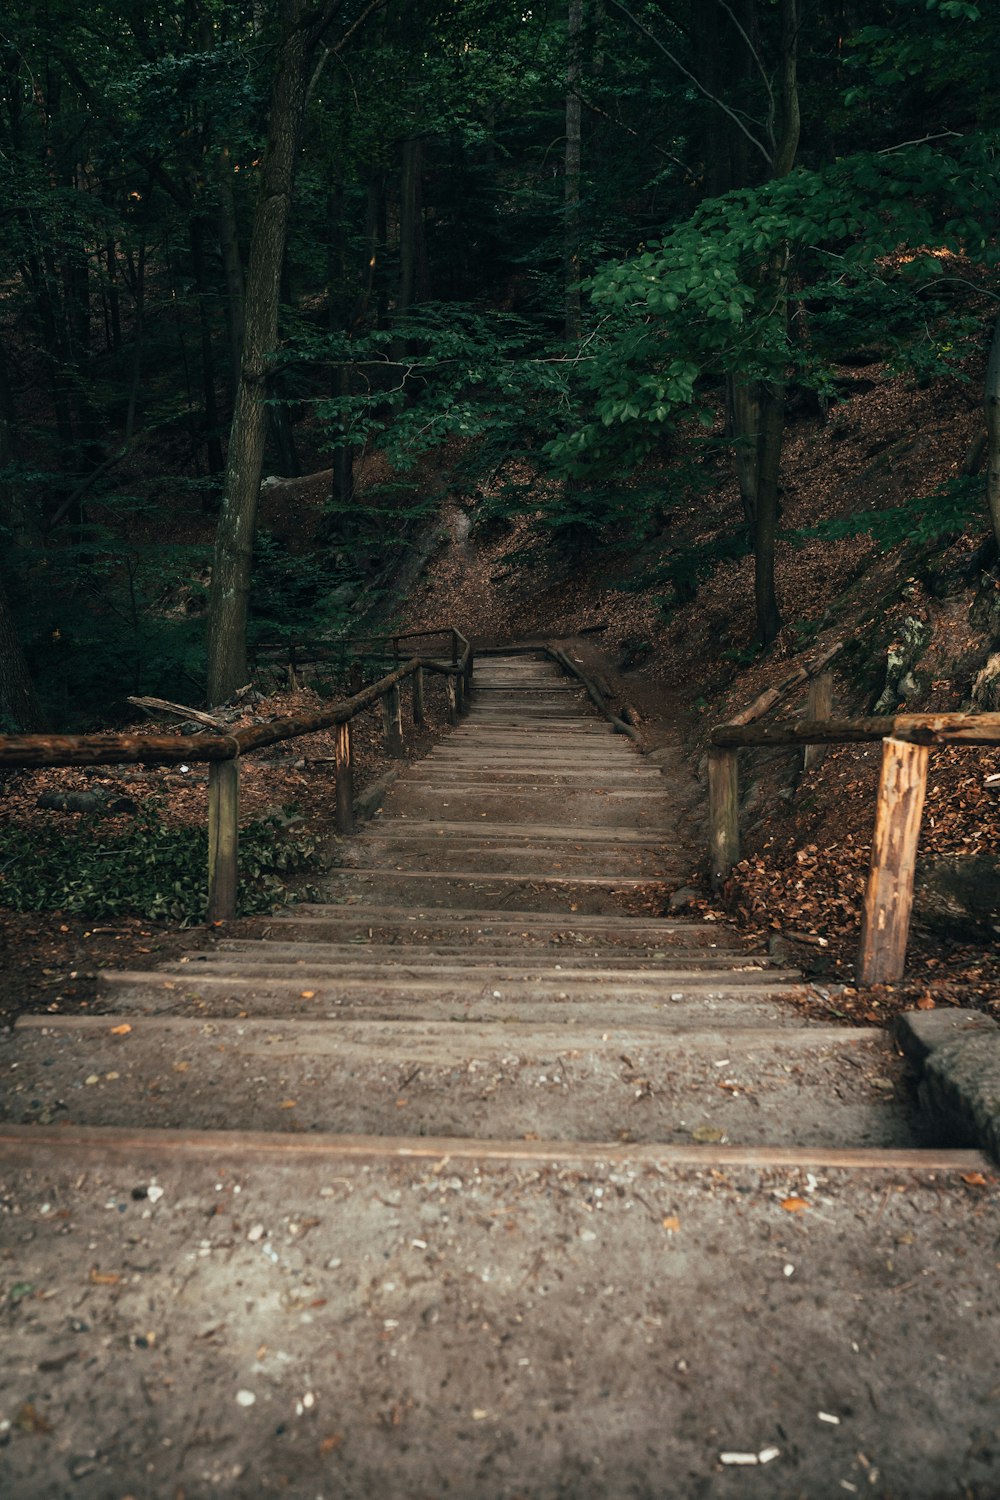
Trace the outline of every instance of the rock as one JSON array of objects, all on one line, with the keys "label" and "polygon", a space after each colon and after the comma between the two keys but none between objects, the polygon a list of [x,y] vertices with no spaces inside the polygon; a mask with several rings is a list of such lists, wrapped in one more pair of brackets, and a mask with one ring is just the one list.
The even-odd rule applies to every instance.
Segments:
[{"label": "rock", "polygon": [[943,857],[918,864],[914,905],[914,921],[945,936],[961,940],[993,943],[1000,932],[1000,860],[984,855]]},{"label": "rock", "polygon": [[702,898],[703,892],[691,887],[683,887],[673,892],[669,899],[668,906],[669,911],[674,912],[689,906],[692,902]]},{"label": "rock", "polygon": [[1000,712],[1000,652],[994,652],[989,658],[974,680],[972,691],[972,699],[976,710],[984,712]]},{"label": "rock", "polygon": [[924,652],[931,636],[930,626],[917,616],[907,616],[902,622],[895,638],[890,644],[887,652],[884,688],[872,710],[874,716],[893,714],[903,699],[911,709],[924,692],[924,684],[914,671],[914,667]]}]

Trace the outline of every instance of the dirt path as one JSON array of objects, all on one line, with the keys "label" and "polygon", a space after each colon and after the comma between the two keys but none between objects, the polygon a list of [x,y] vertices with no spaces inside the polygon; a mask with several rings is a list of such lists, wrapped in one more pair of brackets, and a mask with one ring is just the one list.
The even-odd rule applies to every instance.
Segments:
[{"label": "dirt path", "polygon": [[104,976],[101,1016],[24,1016],[0,1054],[5,1359],[0,1370],[0,1492],[21,1497],[208,1495],[554,1497],[772,1496],[995,1497],[1000,1485],[996,1422],[1000,1367],[995,1180],[983,1155],[937,1144],[915,1107],[909,1075],[885,1032],[808,1023],[796,1007],[802,977],[745,947],[721,924],[656,916],[691,861],[677,830],[684,795],[664,773],[594,715],[549,663],[516,655],[480,660],[473,709],[457,730],[398,781],[379,818],[351,843],[323,903],[260,922],[255,940],[226,938],[163,969]]}]

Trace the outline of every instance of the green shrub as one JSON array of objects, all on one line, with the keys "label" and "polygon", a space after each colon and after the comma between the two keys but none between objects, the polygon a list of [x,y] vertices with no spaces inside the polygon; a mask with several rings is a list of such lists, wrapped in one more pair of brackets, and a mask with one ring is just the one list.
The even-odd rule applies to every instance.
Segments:
[{"label": "green shrub", "polygon": [[[83,817],[69,833],[64,825],[0,828],[0,904],[19,911],[52,910],[86,915],[87,919],[127,915],[188,925],[204,921],[207,902],[207,829],[166,826],[157,808],[146,805],[123,831],[107,831],[98,817]],[[306,870],[317,855],[318,841],[297,826],[299,820],[282,813],[252,823],[239,832],[239,916],[265,912],[289,898],[283,877]]]}]

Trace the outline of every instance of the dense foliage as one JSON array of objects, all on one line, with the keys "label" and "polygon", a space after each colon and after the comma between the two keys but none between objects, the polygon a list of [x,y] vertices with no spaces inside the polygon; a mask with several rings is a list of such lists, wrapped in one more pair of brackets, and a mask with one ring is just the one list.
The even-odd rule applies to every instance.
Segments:
[{"label": "dense foliage", "polygon": [[[0,830],[0,904],[18,911],[50,910],[85,914],[91,919],[132,915],[184,925],[203,921],[207,897],[207,833],[204,828],[168,826],[153,806],[146,805],[124,829],[102,830],[99,818],[84,822],[69,839],[60,827],[8,825]],[[286,878],[314,866],[318,842],[284,815],[255,822],[241,829],[239,849],[239,916],[266,912],[290,898]]]},{"label": "dense foliage", "polygon": [[[12,0],[0,38],[0,194],[5,205],[0,312],[0,713],[10,728],[42,719],[75,728],[115,717],[125,690],[192,698],[204,691],[204,603],[247,324],[256,307],[250,249],[260,178],[275,150],[280,73],[294,27],[313,27],[301,67],[292,213],[272,270],[280,282],[279,336],[251,393],[267,412],[266,469],[282,476],[330,468],[328,507],[314,538],[260,532],[249,602],[251,636],[348,631],[391,602],[396,571],[433,524],[440,497],[421,463],[447,443],[448,463],[467,496],[488,489],[488,523],[530,506],[566,549],[655,536],[670,502],[644,471],[696,443],[726,445],[740,473],[749,530],[715,551],[755,545],[762,635],[776,628],[765,599],[786,394],[809,389],[824,410],[837,399],[836,363],[863,345],[923,381],[985,347],[996,291],[999,14],[967,0],[860,0],[824,7],[793,0],[576,0],[524,10],[473,0],[285,0],[276,8],[217,0],[146,8],[131,0],[79,7]],[[713,560],[682,553],[661,565],[691,587]]]}]

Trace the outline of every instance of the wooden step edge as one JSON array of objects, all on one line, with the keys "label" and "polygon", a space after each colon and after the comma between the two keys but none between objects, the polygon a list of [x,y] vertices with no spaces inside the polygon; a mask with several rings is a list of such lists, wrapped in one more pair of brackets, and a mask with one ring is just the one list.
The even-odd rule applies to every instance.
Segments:
[{"label": "wooden step edge", "polygon": [[[819,1023],[805,1026],[714,1024],[674,1031],[655,1022],[615,1023],[613,1016],[569,1029],[560,1023],[541,1025],[529,1016],[520,1023],[520,1032],[507,1020],[460,1021],[425,1017],[349,1020],[319,1016],[180,1016],[162,1013],[143,1015],[129,1012],[129,1033],[114,1035],[114,1027],[120,1023],[115,1014],[25,1014],[15,1021],[15,1032],[102,1034],[127,1047],[132,1035],[209,1027],[213,1036],[283,1033],[288,1038],[321,1035],[351,1043],[353,1030],[365,1033],[361,1042],[354,1041],[354,1051],[367,1051],[383,1060],[390,1054],[402,1060],[417,1054],[400,1054],[400,1047],[433,1044],[438,1037],[462,1035],[464,1049],[477,1057],[489,1051],[488,1042],[507,1050],[533,1042],[547,1052],[621,1047],[624,1038],[633,1046],[657,1047],[664,1051],[771,1050],[807,1052],[818,1050],[846,1050],[875,1046],[884,1051],[894,1050],[889,1032],[876,1027],[841,1027]],[[391,1054],[377,1038],[380,1030],[394,1042]],[[283,1051],[277,1041],[271,1042],[274,1056]]]},{"label": "wooden step edge", "polygon": [[324,879],[362,876],[373,879],[388,879],[442,880],[460,883],[486,885],[496,882],[512,882],[528,886],[547,885],[594,886],[610,890],[667,886],[677,883],[673,876],[653,875],[640,877],[608,875],[588,876],[570,873],[562,875],[507,871],[426,871],[391,867],[341,866],[326,873]]},{"label": "wooden step edge", "polygon": [[348,905],[311,903],[303,907],[288,909],[259,919],[262,924],[283,922],[345,920],[363,923],[373,918],[376,925],[388,917],[402,921],[445,925],[477,923],[517,926],[555,926],[583,930],[612,927],[639,932],[697,932],[733,935],[733,929],[726,922],[689,921],[611,913],[607,915],[566,912],[516,911],[493,909],[428,908],[414,911],[413,907]]},{"label": "wooden step edge", "polygon": [[[339,974],[328,969],[293,968],[286,973],[263,974],[243,966],[242,971],[229,974],[216,970],[180,971],[101,971],[100,984],[108,999],[116,988],[148,987],[153,992],[168,990],[182,993],[224,987],[245,992],[287,990],[298,994],[306,987],[320,996],[327,991],[378,992],[401,991],[415,995],[448,992],[460,997],[466,993],[470,976],[465,969],[430,977],[387,973],[375,976]],[[710,974],[688,971],[648,975],[633,979],[611,979],[604,975],[583,980],[568,974],[557,979],[545,977],[508,977],[485,970],[473,978],[480,988],[499,987],[507,999],[516,1000],[524,990],[553,992],[588,1001],[595,993],[610,1001],[622,994],[634,996],[649,990],[660,995],[666,987],[685,998],[701,995],[706,998],[807,997],[808,987],[804,981],[779,974],[736,979],[726,970]]]},{"label": "wooden step edge", "polygon": [[279,1159],[291,1165],[298,1161],[341,1163],[490,1163],[520,1165],[638,1166],[645,1164],[675,1169],[772,1168],[869,1171],[992,1173],[993,1165],[986,1155],[974,1149],[918,1148],[881,1148],[640,1144],[591,1141],[478,1140],[461,1137],[407,1137],[156,1129],[104,1126],[36,1126],[0,1125],[0,1158],[14,1163],[41,1154],[37,1170],[58,1171],[72,1153],[76,1170],[86,1154],[99,1166],[109,1157],[226,1159],[249,1163]]}]

